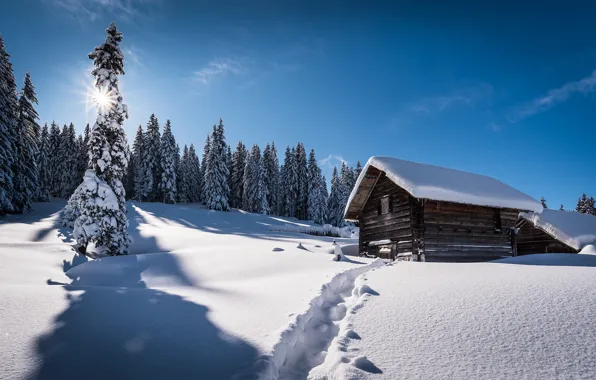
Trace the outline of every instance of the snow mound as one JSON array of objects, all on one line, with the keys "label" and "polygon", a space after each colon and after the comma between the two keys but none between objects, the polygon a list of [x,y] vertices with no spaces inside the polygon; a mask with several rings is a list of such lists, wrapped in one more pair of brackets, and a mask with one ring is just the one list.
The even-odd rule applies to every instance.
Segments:
[{"label": "snow mound", "polygon": [[521,213],[520,216],[563,243],[577,250],[581,250],[585,246],[591,244],[596,244],[596,216],[574,212],[545,209],[540,213]]},{"label": "snow mound", "polygon": [[596,246],[592,244],[588,244],[590,245],[587,245],[578,253],[583,254],[596,254]]},{"label": "snow mound", "polygon": [[388,178],[417,198],[503,208],[510,208],[537,212],[541,212],[543,208],[538,201],[514,188],[496,179],[486,176],[442,167],[419,163],[388,157],[372,156],[363,169],[349,198],[344,215],[346,215],[348,208],[354,197],[358,193],[360,184],[366,175],[368,168],[373,167],[385,172]]},{"label": "snow mound", "polygon": [[592,266],[596,267],[596,256],[588,255],[579,255],[571,253],[550,253],[546,254],[535,254],[506,258],[493,261],[493,263],[515,264],[532,265],[555,266]]}]

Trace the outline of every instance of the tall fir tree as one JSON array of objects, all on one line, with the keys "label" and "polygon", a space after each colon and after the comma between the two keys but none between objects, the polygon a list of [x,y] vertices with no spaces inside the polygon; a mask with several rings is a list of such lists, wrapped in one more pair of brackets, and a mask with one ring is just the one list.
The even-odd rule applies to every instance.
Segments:
[{"label": "tall fir tree", "polygon": [[161,139],[160,159],[162,176],[161,179],[160,188],[162,195],[162,202],[171,204],[175,203],[177,190],[176,189],[176,143],[172,133],[170,120],[167,119]]},{"label": "tall fir tree", "polygon": [[147,130],[144,139],[144,152],[145,156],[144,161],[145,170],[147,177],[148,175],[147,182],[151,181],[150,191],[147,197],[149,201],[160,201],[161,166],[160,161],[161,160],[160,153],[161,139],[158,120],[154,114],[152,114],[147,124]]},{"label": "tall fir tree", "polygon": [[307,157],[305,149],[303,144],[299,142],[296,147],[294,163],[295,167],[294,171],[296,199],[296,217],[299,219],[304,220],[308,218],[308,180]]},{"label": "tall fir tree", "polygon": [[327,223],[336,226],[340,226],[342,223],[343,215],[339,214],[344,212],[341,210],[340,212],[341,207],[342,191],[342,186],[340,182],[340,178],[338,174],[337,167],[334,167],[332,176],[331,185],[331,191],[329,197],[328,197],[326,214],[327,218]]},{"label": "tall fir tree", "polygon": [[180,148],[178,143],[176,143],[175,165],[176,177],[176,186],[177,190],[176,199],[177,202],[180,202],[180,196],[181,172],[181,165]]},{"label": "tall fir tree", "polygon": [[17,89],[10,57],[6,50],[2,36],[0,36],[0,215],[13,211],[13,206],[12,204],[15,193],[13,181],[15,175],[13,169],[17,158],[15,150],[17,137],[18,119],[18,112]]},{"label": "tall fir tree", "polygon": [[246,159],[248,154],[247,150],[244,144],[240,141],[236,147],[232,159],[232,169],[230,185],[230,206],[236,208],[242,208],[243,205],[244,171],[246,163]]},{"label": "tall fir tree", "polygon": [[578,200],[576,208],[576,211],[580,213],[586,213],[587,207],[586,207],[588,199],[587,195],[584,192],[582,195]]},{"label": "tall fir tree", "polygon": [[266,174],[266,170],[264,165],[259,146],[255,143],[247,157],[244,174],[243,205],[243,209],[250,212],[265,214],[269,214],[269,206],[267,202],[267,187],[265,178]]},{"label": "tall fir tree", "polygon": [[283,211],[282,212],[283,216],[294,217],[296,214],[296,190],[297,188],[295,174],[296,172],[294,160],[295,156],[295,149],[290,150],[287,146],[284,158],[284,163],[280,172],[280,189],[283,189],[280,193],[283,197],[281,198]]},{"label": "tall fir tree", "polygon": [[183,149],[183,152],[180,160],[177,181],[178,179],[178,201],[184,203],[192,202],[190,201],[191,195],[190,185],[191,177],[190,173],[189,152],[188,147],[186,144]]},{"label": "tall fir tree", "polygon": [[548,208],[545,198],[542,196],[540,200],[542,207],[546,209],[547,208]]},{"label": "tall fir tree", "polygon": [[126,172],[124,176],[123,183],[127,200],[133,200],[135,195],[134,186],[134,178],[136,169],[132,155],[132,150],[127,144],[126,151],[126,155],[128,158],[128,163]]},{"label": "tall fir tree", "polygon": [[190,188],[189,197],[190,202],[196,203],[200,201],[201,197],[200,190],[202,186],[203,178],[201,175],[201,165],[200,161],[193,144],[190,145],[188,156],[189,164],[188,172],[189,170],[189,184]]},{"label": "tall fir tree", "polygon": [[122,33],[117,30],[116,26],[113,22],[106,30],[107,36],[105,42],[97,47],[88,56],[93,60],[95,68],[91,73],[95,78],[96,91],[100,94],[97,98],[98,117],[91,131],[89,142],[89,170],[86,171],[84,180],[70,199],[65,214],[76,217],[74,224],[74,236],[80,246],[85,248],[92,242],[98,255],[122,255],[127,253],[130,240],[127,231],[128,221],[126,217],[125,192],[122,182],[128,164],[126,136],[122,126],[128,113],[118,86],[118,76],[124,74],[123,65],[124,58],[119,46],[122,40]]},{"label": "tall fir tree", "polygon": [[76,134],[74,125],[71,122],[69,126],[64,128],[61,134],[61,159],[62,163],[61,168],[61,183],[60,196],[63,198],[69,198],[77,187],[79,160],[79,150],[76,141]]},{"label": "tall fir tree", "polygon": [[201,160],[201,169],[200,173],[201,179],[199,192],[200,196],[200,201],[204,203],[207,197],[205,193],[205,186],[204,188],[205,183],[204,179],[207,168],[207,163],[209,155],[209,151],[211,146],[211,135],[208,135],[205,142]]},{"label": "tall fir tree", "polygon": [[228,198],[228,202],[231,207],[231,192],[232,172],[233,156],[230,144],[226,144],[226,154],[225,156],[226,166],[228,170],[228,187],[229,191]]},{"label": "tall fir tree", "polygon": [[36,157],[38,149],[37,143],[40,135],[40,128],[37,122],[38,116],[33,104],[38,103],[32,82],[28,72],[25,77],[24,86],[21,92],[18,103],[18,112],[19,116],[18,123],[16,152],[17,156],[16,166],[18,169],[15,173],[15,195],[13,205],[15,211],[23,213],[31,211],[32,207],[32,203],[38,191],[38,173],[36,161]]},{"label": "tall fir tree", "polygon": [[355,179],[356,181],[359,177],[362,171],[362,167],[360,162],[358,159],[354,172],[355,170]]},{"label": "tall fir tree", "polygon": [[213,130],[211,138],[211,143],[207,160],[204,181],[205,205],[210,209],[222,211],[229,211],[228,197],[229,195],[228,178],[229,174],[226,162],[226,150],[225,133],[222,119],[221,118],[218,126],[213,125]]},{"label": "tall fir tree", "polygon": [[324,181],[321,170],[317,163],[314,149],[312,149],[309,155],[308,164],[308,219],[312,220],[316,223],[323,224],[325,220],[326,200],[326,193]]},{"label": "tall fir tree", "polygon": [[62,165],[61,160],[62,160],[61,149],[61,133],[58,125],[53,121],[50,128],[49,141],[49,159],[48,172],[50,181],[49,182],[49,186],[50,194],[55,197],[60,196],[61,190],[61,169]]},{"label": "tall fir tree", "polygon": [[263,159],[265,170],[265,181],[267,189],[267,202],[271,213],[276,214],[278,213],[279,193],[278,189],[279,187],[279,176],[280,170],[276,147],[273,141],[270,146],[268,143],[263,152]]},{"label": "tall fir tree", "polygon": [[49,141],[49,129],[47,123],[43,127],[41,134],[37,158],[38,176],[38,192],[36,196],[36,201],[41,202],[45,202],[49,201],[50,194],[49,190],[50,186],[49,169],[49,156],[50,152]]},{"label": "tall fir tree", "polygon": [[137,131],[133,144],[131,161],[134,168],[134,194],[132,199],[136,199],[142,202],[147,200],[152,188],[152,173],[149,166],[145,161],[145,135],[141,124],[139,125]]}]

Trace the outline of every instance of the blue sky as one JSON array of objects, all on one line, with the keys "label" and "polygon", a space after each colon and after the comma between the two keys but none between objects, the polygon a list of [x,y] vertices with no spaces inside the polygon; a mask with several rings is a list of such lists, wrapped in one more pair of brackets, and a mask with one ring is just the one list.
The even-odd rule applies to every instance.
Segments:
[{"label": "blue sky", "polygon": [[456,1],[447,6],[432,2],[359,2],[332,0],[312,1],[236,0],[209,1],[141,0],[21,0],[2,3],[0,28],[20,82],[26,70],[30,70],[39,95],[41,121],[74,122],[79,131],[94,118],[93,110],[86,111],[84,92],[91,82],[87,54],[106,37],[104,30],[113,19],[123,33],[126,69],[120,85],[131,115],[125,126],[130,142],[139,123],[144,125],[153,111],[162,122],[170,118],[178,143],[201,147],[211,126],[223,117],[228,140],[234,147],[239,139],[250,145],[274,140],[282,153],[286,145],[302,141],[308,149],[314,148],[326,173],[343,159],[349,163],[364,162],[372,155],[386,155],[491,175],[537,198],[544,196],[553,209],[561,203],[571,209],[583,191],[596,196],[596,28],[596,7],[588,2],[573,2],[560,8],[526,3]]}]

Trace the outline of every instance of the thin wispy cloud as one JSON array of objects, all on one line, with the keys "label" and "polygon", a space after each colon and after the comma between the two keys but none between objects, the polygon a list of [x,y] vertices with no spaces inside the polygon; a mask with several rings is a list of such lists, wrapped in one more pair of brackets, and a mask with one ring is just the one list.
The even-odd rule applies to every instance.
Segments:
[{"label": "thin wispy cloud", "polygon": [[193,73],[193,79],[203,84],[207,84],[211,82],[214,78],[229,75],[236,75],[241,73],[244,71],[244,67],[240,60],[227,58],[225,59],[218,59],[210,62],[208,65]]},{"label": "thin wispy cloud", "polygon": [[572,95],[576,93],[586,94],[591,93],[596,91],[596,70],[590,75],[577,81],[569,82],[558,88],[552,89],[545,95],[535,99],[528,103],[519,107],[515,107],[508,115],[508,119],[512,124],[528,117],[548,110],[557,104],[564,102]]},{"label": "thin wispy cloud", "polygon": [[341,166],[342,162],[343,163],[349,164],[348,163],[347,161],[343,159],[343,157],[339,155],[329,154],[328,156],[324,158],[319,160],[319,165],[325,167],[332,169],[333,167],[337,166]]},{"label": "thin wispy cloud", "polygon": [[62,10],[67,12],[72,16],[82,21],[94,21],[105,15],[108,15],[124,19],[130,19],[147,11],[147,7],[158,4],[161,0],[43,0],[47,3]]},{"label": "thin wispy cloud", "polygon": [[436,96],[422,98],[406,104],[406,109],[411,112],[424,114],[439,113],[450,107],[458,105],[470,105],[475,103],[482,99],[489,99],[492,93],[492,86],[485,83],[481,83],[475,86],[461,88],[448,94],[444,94]]}]

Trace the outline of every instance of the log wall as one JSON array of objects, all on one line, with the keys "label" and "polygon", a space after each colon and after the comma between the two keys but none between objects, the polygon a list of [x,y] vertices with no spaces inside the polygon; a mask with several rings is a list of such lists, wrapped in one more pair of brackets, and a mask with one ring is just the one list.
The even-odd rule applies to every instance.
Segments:
[{"label": "log wall", "polygon": [[487,207],[426,200],[424,204],[424,254],[427,261],[466,261],[489,260],[504,257],[513,256],[514,252],[512,242],[511,230],[515,225],[519,211],[510,209],[499,209]]},{"label": "log wall", "polygon": [[[359,241],[360,251],[382,257],[391,258],[406,255],[412,252],[411,200],[411,195],[398,186],[381,173],[363,208],[359,214],[360,237]],[[387,245],[373,246],[368,244],[382,240],[391,240],[391,253],[380,252],[381,247],[387,247]]]},{"label": "log wall", "polygon": [[518,222],[517,226],[520,230],[517,239],[518,254],[523,255],[537,253],[577,253],[577,250],[562,243],[540,229],[535,227],[533,224],[522,219]]}]

